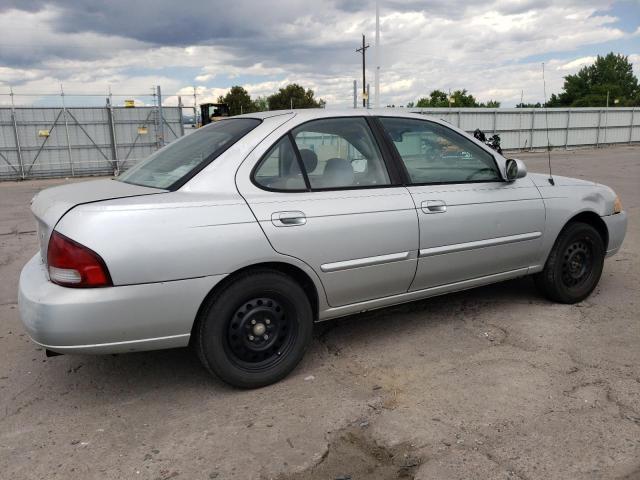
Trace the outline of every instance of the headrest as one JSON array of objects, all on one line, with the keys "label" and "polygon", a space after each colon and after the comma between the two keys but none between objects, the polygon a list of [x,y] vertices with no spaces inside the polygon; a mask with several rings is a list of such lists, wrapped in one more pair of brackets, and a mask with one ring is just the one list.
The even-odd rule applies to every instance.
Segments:
[{"label": "headrest", "polygon": [[326,187],[331,187],[352,186],[355,179],[355,176],[353,168],[350,162],[345,159],[339,158],[330,158],[326,163],[323,174],[323,180]]},{"label": "headrest", "polygon": [[307,174],[312,173],[316,168],[318,163],[318,159],[317,154],[313,151],[309,149],[301,149],[300,154]]}]

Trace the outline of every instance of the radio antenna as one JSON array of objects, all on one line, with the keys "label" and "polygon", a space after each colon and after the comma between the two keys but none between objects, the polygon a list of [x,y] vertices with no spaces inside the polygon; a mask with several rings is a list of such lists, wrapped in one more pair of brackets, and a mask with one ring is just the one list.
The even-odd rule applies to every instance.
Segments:
[{"label": "radio antenna", "polygon": [[544,97],[545,117],[546,130],[547,144],[548,160],[549,176],[548,180],[551,185],[555,185],[552,175],[551,160],[551,149],[549,133],[548,112],[547,98],[546,91],[545,67],[543,61],[542,66],[543,88]]}]

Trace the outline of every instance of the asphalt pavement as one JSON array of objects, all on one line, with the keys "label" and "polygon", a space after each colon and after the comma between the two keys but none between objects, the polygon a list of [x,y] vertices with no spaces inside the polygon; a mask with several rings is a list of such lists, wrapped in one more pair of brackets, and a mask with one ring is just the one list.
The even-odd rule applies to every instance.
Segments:
[{"label": "asphalt pavement", "polygon": [[[629,230],[620,254],[606,260],[601,282],[590,298],[576,305],[558,305],[541,298],[529,277],[321,324],[305,360],[285,381],[253,392],[234,390],[208,375],[188,349],[110,356],[67,355],[50,358],[27,337],[17,315],[17,286],[20,269],[38,248],[28,201],[38,190],[70,180],[30,181],[0,184],[0,477],[8,479],[340,479],[640,479],[640,145],[553,153],[553,172],[602,182],[617,190],[629,215]],[[531,171],[546,171],[546,153],[513,154],[524,160]]]}]

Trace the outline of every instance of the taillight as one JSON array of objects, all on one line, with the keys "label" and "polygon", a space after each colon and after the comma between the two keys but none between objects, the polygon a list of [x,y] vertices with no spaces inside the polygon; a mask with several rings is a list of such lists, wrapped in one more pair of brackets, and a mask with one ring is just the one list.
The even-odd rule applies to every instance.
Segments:
[{"label": "taillight", "polygon": [[105,263],[99,255],[90,249],[55,231],[51,235],[48,247],[47,259],[49,274],[51,281],[64,287],[78,287],[82,288],[111,286],[112,282]]}]

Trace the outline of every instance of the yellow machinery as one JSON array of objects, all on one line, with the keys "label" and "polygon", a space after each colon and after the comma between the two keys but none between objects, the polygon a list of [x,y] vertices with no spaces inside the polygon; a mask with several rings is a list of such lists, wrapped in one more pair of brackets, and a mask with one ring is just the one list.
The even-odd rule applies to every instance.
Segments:
[{"label": "yellow machinery", "polygon": [[215,121],[219,120],[230,115],[229,105],[225,103],[204,103],[200,104],[200,108],[201,120],[199,126],[203,126]]}]

